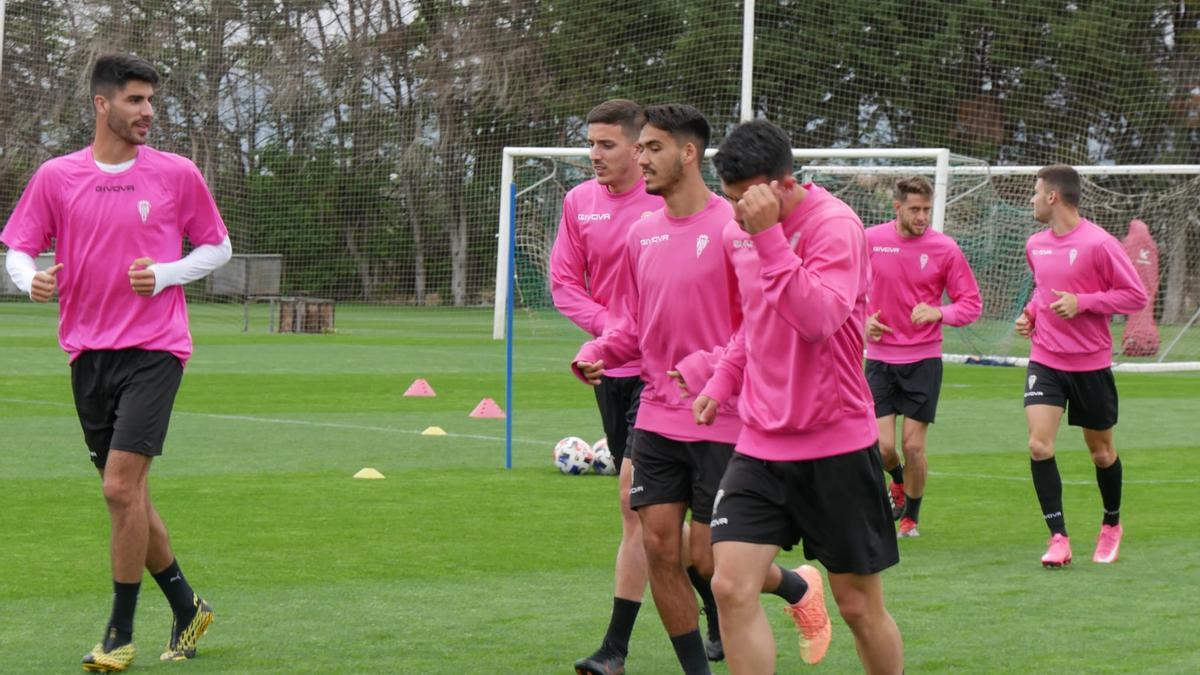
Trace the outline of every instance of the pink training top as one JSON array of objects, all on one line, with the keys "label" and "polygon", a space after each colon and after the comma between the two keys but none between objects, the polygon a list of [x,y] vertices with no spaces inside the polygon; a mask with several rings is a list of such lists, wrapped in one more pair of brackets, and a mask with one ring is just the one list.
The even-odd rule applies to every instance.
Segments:
[{"label": "pink training top", "polygon": [[[872,272],[867,313],[880,312],[879,321],[893,330],[878,340],[866,338],[867,358],[893,364],[905,364],[942,356],[942,329],[940,323],[916,324],[911,321],[912,309],[921,302],[941,309],[943,325],[964,326],[978,319],[983,309],[978,286],[969,265],[955,241],[947,235],[929,228],[919,237],[903,237],[897,230],[897,222],[893,220],[866,230]],[[942,305],[943,292],[948,292],[951,302]]]},{"label": "pink training top", "polygon": [[[1109,324],[1111,314],[1128,314],[1138,311],[1147,304],[1148,297],[1132,263],[1117,239],[1087,219],[1081,218],[1078,225],[1067,234],[1058,236],[1050,228],[1034,234],[1026,242],[1026,256],[1034,278],[1034,292],[1025,309],[1026,315],[1034,322],[1030,360],[1062,371],[1079,372],[1103,369],[1112,366],[1112,339]],[[1054,291],[1070,292],[1078,297],[1078,314],[1070,319],[1062,319],[1049,306],[1059,299]]]},{"label": "pink training top", "polygon": [[733,217],[733,210],[727,201],[711,193],[704,209],[688,217],[676,218],[661,210],[631,227],[618,288],[621,300],[615,307],[611,327],[599,338],[585,344],[573,361],[626,362],[641,356],[641,377],[645,381],[635,427],[681,441],[715,441],[734,444],[741,428],[734,397],[727,399],[715,424],[701,427],[695,423],[690,399],[681,398],[677,385],[667,374],[681,358],[699,350],[713,350],[728,343],[742,319],[736,279],[725,260],[721,245],[722,230]]},{"label": "pink training top", "polygon": [[726,255],[736,272],[745,320],[701,393],[722,402],[741,389],[739,411],[744,426],[736,450],[745,455],[771,461],[812,460],[856,451],[874,444],[878,437],[872,396],[862,370],[862,352],[869,270],[866,240],[861,221],[849,206],[819,186],[808,184],[808,194],[781,223],[751,237],[734,220],[725,227],[723,242]]},{"label": "pink training top", "polygon": [[[550,257],[550,273],[552,297],[557,310],[593,337],[603,334],[607,326],[609,310],[615,300],[616,279],[625,254],[626,237],[631,227],[640,220],[663,208],[663,198],[645,193],[645,182],[643,178],[629,191],[615,195],[593,178],[573,188],[565,195],[558,233]],[[641,370],[636,358],[632,362],[609,362],[604,374],[613,377],[636,376]]]},{"label": "pink training top", "polygon": [[140,145],[134,166],[118,174],[105,173],[96,166],[90,147],[45,162],[34,175],[17,204],[0,238],[5,245],[34,257],[53,246],[56,262],[65,265],[57,275],[60,317],[59,341],[72,362],[84,351],[132,348],[170,352],[185,363],[193,351],[183,286],[170,286],[151,298],[137,295],[132,289],[127,272],[136,258],[147,257],[161,263],[181,259],[184,236],[194,245],[221,245],[228,233],[201,173],[189,159]]}]

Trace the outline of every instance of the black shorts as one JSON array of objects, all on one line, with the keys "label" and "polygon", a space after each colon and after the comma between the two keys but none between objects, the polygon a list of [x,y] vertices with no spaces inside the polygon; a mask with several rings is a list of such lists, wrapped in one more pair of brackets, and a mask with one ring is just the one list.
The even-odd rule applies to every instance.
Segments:
[{"label": "black shorts", "polygon": [[602,376],[600,382],[594,389],[609,449],[614,459],[617,472],[620,473],[623,459],[631,454],[633,445],[630,439],[634,428],[643,385],[642,380],[638,376],[622,377]]},{"label": "black shorts", "polygon": [[1090,371],[1076,372],[1058,370],[1030,360],[1027,367],[1024,398],[1024,405],[1050,405],[1066,408],[1069,425],[1100,431],[1112,428],[1118,422],[1118,396],[1111,368]]},{"label": "black shorts", "polygon": [[884,486],[882,461],[876,444],[858,451],[815,460],[780,462],[766,461],[735,453],[720,484],[712,522],[712,542],[730,541],[772,545],[788,550],[802,541],[805,558],[818,560],[832,573],[874,574],[898,563],[899,557],[890,503]]},{"label": "black shorts", "polygon": [[870,359],[866,361],[865,373],[872,392],[875,404],[875,414],[877,418],[898,414],[910,419],[928,424],[934,422],[943,377],[943,362],[939,356],[907,364],[892,364]]},{"label": "black shorts", "polygon": [[685,503],[691,508],[693,522],[707,523],[711,520],[716,492],[733,451],[733,444],[704,441],[687,442],[674,440],[646,430],[638,430],[635,442],[637,447],[633,457],[634,469],[630,491],[630,504],[633,509],[656,504]]},{"label": "black shorts", "polygon": [[174,400],[182,378],[183,366],[176,356],[167,352],[135,349],[84,351],[71,365],[71,381],[77,412],[92,461],[99,468],[104,468],[110,448],[151,456],[161,455]]}]

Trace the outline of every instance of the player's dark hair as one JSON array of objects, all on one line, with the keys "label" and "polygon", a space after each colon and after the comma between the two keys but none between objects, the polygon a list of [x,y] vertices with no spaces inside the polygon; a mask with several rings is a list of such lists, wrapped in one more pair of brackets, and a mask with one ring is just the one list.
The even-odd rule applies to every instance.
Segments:
[{"label": "player's dark hair", "polygon": [[107,94],[122,88],[131,80],[144,81],[157,89],[161,79],[157,70],[146,61],[136,56],[128,54],[106,54],[98,58],[93,68],[91,79],[90,89],[93,96],[100,93]]},{"label": "player's dark hair", "polygon": [[742,123],[736,126],[724,140],[712,161],[721,180],[728,184],[736,183],[759,176],[772,180],[779,179],[791,174],[793,170],[793,161],[790,138],[780,127],[766,120],[759,119]]},{"label": "player's dark hair", "polygon": [[932,185],[927,179],[922,176],[910,176],[899,180],[895,183],[893,194],[895,201],[903,203],[909,194],[918,194],[932,200],[934,189]]},{"label": "player's dark hair", "polygon": [[1068,204],[1075,207],[1079,206],[1082,195],[1082,186],[1079,174],[1073,167],[1063,164],[1056,164],[1044,167],[1036,173],[1037,178],[1041,179],[1048,188],[1058,193],[1061,198]]},{"label": "player's dark hair", "polygon": [[693,142],[702,158],[710,140],[711,130],[708,121],[699,110],[687,104],[664,104],[648,106],[642,110],[642,118],[644,123],[670,133],[678,142]]},{"label": "player's dark hair", "polygon": [[641,107],[630,99],[609,99],[595,107],[587,114],[586,123],[591,124],[595,123],[620,125],[627,138],[634,141],[638,138],[641,126]]}]

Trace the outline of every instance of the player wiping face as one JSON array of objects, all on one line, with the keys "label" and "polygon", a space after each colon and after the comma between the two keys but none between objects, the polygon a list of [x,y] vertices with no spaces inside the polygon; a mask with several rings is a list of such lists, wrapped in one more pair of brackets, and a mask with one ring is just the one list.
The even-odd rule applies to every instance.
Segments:
[{"label": "player wiping face", "polygon": [[769,180],[761,176],[734,183],[721,182],[722,192],[734,207],[736,220],[744,231],[752,235],[765,230],[779,222],[781,214],[807,197],[807,191],[802,188],[792,175],[779,180]]}]

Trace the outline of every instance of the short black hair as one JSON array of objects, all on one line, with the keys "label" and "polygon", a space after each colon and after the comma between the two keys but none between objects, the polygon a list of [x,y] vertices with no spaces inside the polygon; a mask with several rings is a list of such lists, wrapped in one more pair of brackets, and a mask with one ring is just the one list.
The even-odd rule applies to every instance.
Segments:
[{"label": "short black hair", "polygon": [[1037,174],[1037,178],[1041,179],[1050,189],[1058,193],[1063,200],[1071,206],[1078,207],[1082,196],[1082,186],[1079,174],[1073,167],[1063,164],[1056,164],[1043,167]]},{"label": "short black hair", "polygon": [[643,122],[669,133],[678,140],[686,140],[694,142],[702,158],[710,140],[711,129],[708,121],[698,109],[686,104],[663,104],[647,106],[642,112]]},{"label": "short black hair", "polygon": [[641,115],[641,107],[636,103],[627,99],[610,99],[594,107],[588,114],[585,122],[590,125],[595,123],[620,125],[624,134],[631,140],[636,141],[642,124]]},{"label": "short black hair", "polygon": [[898,180],[895,184],[893,195],[896,202],[904,202],[909,194],[919,194],[928,199],[932,199],[934,194],[934,187],[924,176],[915,175]]},{"label": "short black hair", "polygon": [[93,97],[99,93],[106,93],[123,88],[131,80],[147,82],[157,89],[161,79],[157,70],[145,60],[130,54],[106,54],[98,58],[93,68],[90,87]]},{"label": "short black hair", "polygon": [[791,142],[787,134],[778,126],[766,120],[758,119],[738,124],[724,140],[712,161],[721,180],[727,184],[736,183],[759,176],[773,180],[782,178],[793,173],[793,163]]}]

